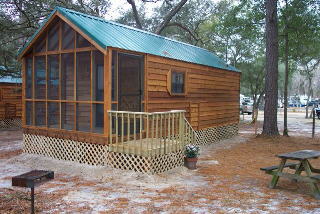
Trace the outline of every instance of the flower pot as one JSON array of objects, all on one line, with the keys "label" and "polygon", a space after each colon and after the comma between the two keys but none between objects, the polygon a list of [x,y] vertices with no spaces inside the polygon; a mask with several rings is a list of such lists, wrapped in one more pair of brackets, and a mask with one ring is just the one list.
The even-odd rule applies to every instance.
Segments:
[{"label": "flower pot", "polygon": [[184,160],[184,166],[188,168],[189,169],[193,170],[197,168],[196,165],[198,158],[191,158],[185,157]]}]

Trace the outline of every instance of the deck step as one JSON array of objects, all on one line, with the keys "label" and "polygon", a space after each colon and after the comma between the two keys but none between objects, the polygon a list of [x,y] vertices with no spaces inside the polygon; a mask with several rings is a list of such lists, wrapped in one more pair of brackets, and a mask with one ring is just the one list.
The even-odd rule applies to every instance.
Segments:
[{"label": "deck step", "polygon": [[[260,168],[260,170],[265,171],[272,171],[277,169],[280,167],[277,165],[273,166]],[[287,168],[288,167],[292,169],[295,169],[298,164],[294,163],[288,163],[283,167]]]}]

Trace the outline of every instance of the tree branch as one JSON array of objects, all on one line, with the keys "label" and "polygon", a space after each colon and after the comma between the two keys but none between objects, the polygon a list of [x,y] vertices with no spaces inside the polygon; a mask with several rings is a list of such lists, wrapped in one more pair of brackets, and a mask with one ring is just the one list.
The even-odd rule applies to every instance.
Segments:
[{"label": "tree branch", "polygon": [[189,29],[185,26],[179,23],[175,22],[170,22],[172,23],[168,23],[164,28],[172,26],[176,26],[182,29],[187,32],[197,41],[201,40],[200,39],[196,37],[194,33]]},{"label": "tree branch", "polygon": [[28,16],[25,12],[20,6],[18,2],[15,0],[14,1],[14,3],[18,10],[20,12],[24,15],[27,20],[30,27],[34,27],[31,23],[31,21]]},{"label": "tree branch", "polygon": [[137,28],[142,29],[142,26],[139,16],[135,3],[135,1],[133,0],[127,0],[127,2],[131,5],[134,16],[136,22]]},{"label": "tree branch", "polygon": [[156,29],[155,33],[159,35],[161,34],[161,33],[175,15],[175,14],[179,12],[179,11],[184,5],[187,1],[188,0],[181,0],[169,13],[165,16],[163,21]]}]

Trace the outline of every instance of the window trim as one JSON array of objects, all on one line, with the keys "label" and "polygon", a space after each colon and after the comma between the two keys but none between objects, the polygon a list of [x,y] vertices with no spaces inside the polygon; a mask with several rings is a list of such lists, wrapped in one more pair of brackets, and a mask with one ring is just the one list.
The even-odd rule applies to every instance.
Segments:
[{"label": "window trim", "polygon": [[[186,96],[188,94],[187,91],[188,74],[187,70],[177,69],[174,68],[170,69],[167,75],[167,89],[170,95],[173,96]],[[176,93],[172,92],[172,75],[174,72],[179,73],[184,73],[184,93]]]}]

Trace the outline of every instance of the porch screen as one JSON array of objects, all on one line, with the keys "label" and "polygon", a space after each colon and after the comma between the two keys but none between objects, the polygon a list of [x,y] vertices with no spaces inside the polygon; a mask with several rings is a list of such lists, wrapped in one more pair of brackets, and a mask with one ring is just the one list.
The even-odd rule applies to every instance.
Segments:
[{"label": "porch screen", "polygon": [[50,27],[39,36],[38,40],[29,52],[24,61],[25,75],[25,116],[24,125],[31,126],[40,126],[49,129],[60,129],[84,132],[104,133],[104,113],[105,115],[104,97],[105,93],[104,88],[104,65],[105,55],[96,48],[92,46],[90,42],[76,32],[67,24],[57,18]]}]

